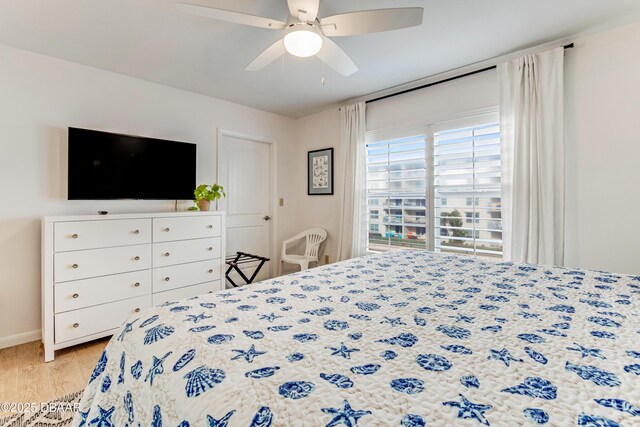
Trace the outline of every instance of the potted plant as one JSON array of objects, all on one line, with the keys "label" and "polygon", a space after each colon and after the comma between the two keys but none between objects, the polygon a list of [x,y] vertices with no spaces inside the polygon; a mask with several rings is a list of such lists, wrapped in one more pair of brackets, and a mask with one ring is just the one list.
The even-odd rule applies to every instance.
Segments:
[{"label": "potted plant", "polygon": [[198,185],[194,191],[194,202],[198,205],[199,210],[204,211],[209,211],[211,202],[227,196],[223,187],[217,184],[208,185],[206,184],[202,184]]}]

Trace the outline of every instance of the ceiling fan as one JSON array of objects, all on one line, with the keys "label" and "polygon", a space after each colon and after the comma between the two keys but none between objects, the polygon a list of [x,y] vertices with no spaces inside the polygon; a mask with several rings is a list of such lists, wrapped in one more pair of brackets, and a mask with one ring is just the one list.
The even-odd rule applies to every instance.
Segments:
[{"label": "ceiling fan", "polygon": [[413,7],[382,9],[359,11],[318,18],[319,0],[287,0],[290,15],[286,22],[217,8],[179,2],[175,5],[179,10],[196,15],[223,21],[262,28],[284,31],[284,36],[261,53],[246,67],[245,71],[257,71],[279,58],[287,52],[298,57],[316,56],[331,68],[345,76],[355,73],[359,69],[345,52],[328,37],[349,36],[399,29],[421,25],[423,16],[423,7]]}]

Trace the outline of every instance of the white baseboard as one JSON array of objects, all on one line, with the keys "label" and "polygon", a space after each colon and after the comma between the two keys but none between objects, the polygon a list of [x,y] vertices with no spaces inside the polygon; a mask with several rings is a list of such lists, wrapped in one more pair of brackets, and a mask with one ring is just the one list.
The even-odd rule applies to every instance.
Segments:
[{"label": "white baseboard", "polygon": [[22,344],[34,341],[41,340],[42,335],[40,329],[35,330],[13,335],[4,337],[0,337],[0,349],[11,347]]}]

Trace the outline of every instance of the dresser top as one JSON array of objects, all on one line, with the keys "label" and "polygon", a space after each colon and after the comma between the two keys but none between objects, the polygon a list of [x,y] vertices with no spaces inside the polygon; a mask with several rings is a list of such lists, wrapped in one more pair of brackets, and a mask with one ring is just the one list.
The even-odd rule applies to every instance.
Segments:
[{"label": "dresser top", "polygon": [[43,217],[43,222],[46,223],[57,222],[80,221],[111,220],[134,219],[159,218],[176,217],[210,216],[224,216],[225,212],[221,211],[180,211],[176,212],[141,213],[121,214],[113,214],[101,215],[97,214],[87,215],[57,216],[47,216]]}]

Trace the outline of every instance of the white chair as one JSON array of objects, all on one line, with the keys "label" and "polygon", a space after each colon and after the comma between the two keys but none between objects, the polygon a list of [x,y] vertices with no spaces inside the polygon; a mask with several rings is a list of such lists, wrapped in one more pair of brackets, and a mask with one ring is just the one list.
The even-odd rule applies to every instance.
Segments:
[{"label": "white chair", "polygon": [[[313,228],[304,231],[293,237],[284,241],[282,245],[281,260],[281,272],[283,263],[296,264],[300,266],[301,271],[305,270],[309,268],[309,263],[314,262],[318,263],[318,252],[321,244],[327,237],[327,233],[324,229],[318,228]],[[304,255],[288,254],[286,253],[287,245],[293,242],[303,239],[304,237],[306,240],[306,245]]]}]

